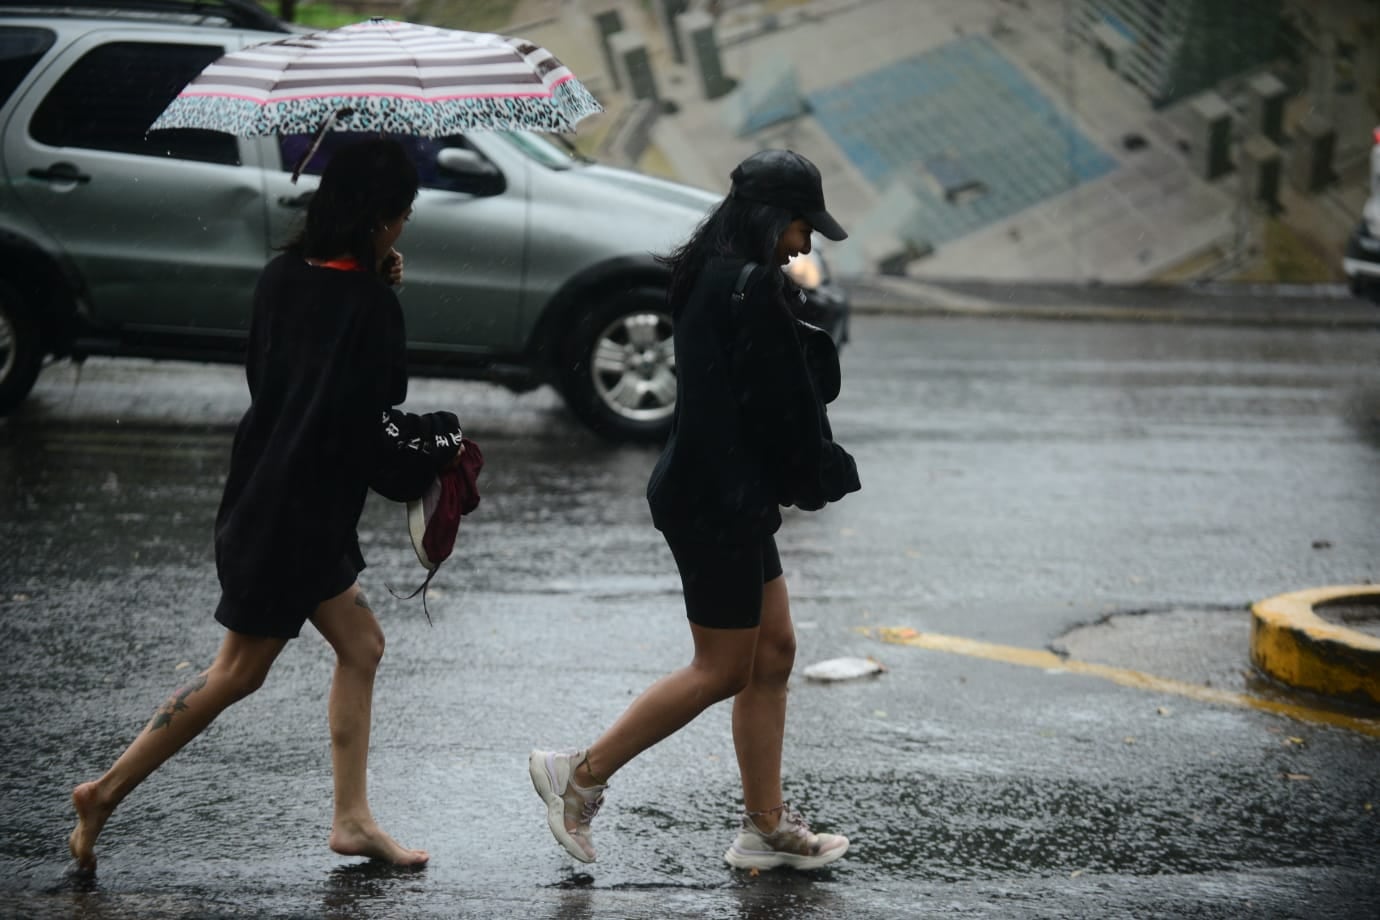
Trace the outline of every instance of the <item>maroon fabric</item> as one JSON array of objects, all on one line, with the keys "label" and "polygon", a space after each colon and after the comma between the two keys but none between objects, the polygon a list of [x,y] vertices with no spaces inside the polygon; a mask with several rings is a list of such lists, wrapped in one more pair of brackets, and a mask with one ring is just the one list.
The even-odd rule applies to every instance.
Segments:
[{"label": "maroon fabric", "polygon": [[484,463],[482,452],[476,443],[463,437],[459,466],[442,472],[438,477],[440,489],[436,508],[428,520],[423,540],[423,549],[428,559],[439,566],[452,553],[461,517],[473,511],[479,505],[480,497],[477,480]]}]

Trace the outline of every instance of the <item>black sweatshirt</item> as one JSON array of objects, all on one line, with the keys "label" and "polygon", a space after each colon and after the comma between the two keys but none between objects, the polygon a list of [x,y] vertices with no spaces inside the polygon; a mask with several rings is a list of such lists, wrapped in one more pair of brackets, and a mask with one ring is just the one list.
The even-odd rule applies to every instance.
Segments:
[{"label": "black sweatshirt", "polygon": [[336,572],[343,557],[364,568],[355,530],[370,486],[395,502],[419,498],[440,469],[455,457],[460,443],[459,423],[452,413],[411,414],[392,408],[405,399],[407,387],[403,317],[398,299],[383,279],[370,272],[313,267],[294,255],[284,253],[266,266],[255,292],[246,368],[251,401],[234,438],[229,473],[214,532],[217,567],[225,597],[240,604],[271,598],[307,596]]},{"label": "black sweatshirt", "polygon": [[860,488],[854,459],[832,440],[822,400],[807,368],[796,330],[798,325],[765,272],[780,270],[761,266],[754,272],[741,302],[731,296],[744,260],[715,259],[707,265],[686,301],[674,311],[674,346],[679,389],[671,433],[648,483],[647,496],[655,526],[672,537],[707,540],[751,540],[775,532],[781,524],[781,504],[814,510]]}]

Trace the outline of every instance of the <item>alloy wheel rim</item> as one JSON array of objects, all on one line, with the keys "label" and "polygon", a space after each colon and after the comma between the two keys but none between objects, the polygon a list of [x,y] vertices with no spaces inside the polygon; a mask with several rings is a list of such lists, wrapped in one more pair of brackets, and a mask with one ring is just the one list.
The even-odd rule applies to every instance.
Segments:
[{"label": "alloy wheel rim", "polygon": [[640,311],[619,316],[597,336],[589,366],[594,388],[604,406],[620,418],[641,423],[652,423],[669,419],[674,410],[676,389],[676,375],[671,322],[669,315],[652,311]]}]

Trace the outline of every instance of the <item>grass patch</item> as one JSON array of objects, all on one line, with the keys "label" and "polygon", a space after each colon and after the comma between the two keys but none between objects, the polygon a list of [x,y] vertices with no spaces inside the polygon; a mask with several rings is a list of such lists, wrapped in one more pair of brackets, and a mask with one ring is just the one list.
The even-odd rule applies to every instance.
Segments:
[{"label": "grass patch", "polygon": [[1153,281],[1157,283],[1184,283],[1200,280],[1206,272],[1218,265],[1225,256],[1220,247],[1214,246],[1209,249],[1195,254],[1180,262],[1166,268],[1154,276]]},{"label": "grass patch", "polygon": [[462,4],[448,0],[418,0],[412,8],[411,16],[414,21],[444,27],[479,32],[503,32],[511,23],[519,0],[466,0]]},{"label": "grass patch", "polygon": [[[419,0],[407,9],[406,20],[419,23],[478,32],[501,32],[510,24],[519,0],[468,0],[458,3],[453,0]],[[373,16],[392,19],[403,18],[403,8],[395,4],[372,4],[365,2],[338,4],[327,2],[302,2],[298,1],[294,23],[313,29],[330,29],[363,21]],[[270,0],[261,4],[273,14],[281,18],[281,3]]]},{"label": "grass patch", "polygon": [[[298,2],[295,12],[294,24],[317,30],[325,30],[353,24],[367,19],[372,15],[378,15],[390,18],[397,13],[396,8],[384,10],[370,11],[366,9],[339,8],[327,3],[304,3]],[[277,17],[282,18],[281,4],[277,2],[267,2],[262,5]]]},{"label": "grass patch", "polygon": [[1340,280],[1339,261],[1319,244],[1278,218],[1270,218],[1265,223],[1263,237],[1263,251],[1261,257],[1237,278],[1242,281],[1284,283],[1308,283]]},{"label": "grass patch", "polygon": [[672,180],[680,180],[669,159],[657,146],[651,145],[645,151],[637,164],[637,170],[645,174]]},{"label": "grass patch", "polygon": [[596,159],[616,120],[607,111],[599,115],[582,121],[575,132],[566,136],[580,153]]}]

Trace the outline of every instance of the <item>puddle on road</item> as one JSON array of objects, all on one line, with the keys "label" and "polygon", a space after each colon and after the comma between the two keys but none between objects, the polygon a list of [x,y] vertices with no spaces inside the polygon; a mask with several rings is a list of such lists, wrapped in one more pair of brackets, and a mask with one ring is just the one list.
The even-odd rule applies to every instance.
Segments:
[{"label": "puddle on road", "polygon": [[1323,620],[1375,637],[1380,638],[1380,597],[1351,597],[1320,603],[1314,606],[1314,613]]},{"label": "puddle on road", "polygon": [[[1095,776],[921,776],[908,773],[892,775],[890,808],[854,815],[850,828],[867,847],[868,877],[903,875],[925,865],[927,876],[954,882],[975,878],[1010,878],[1042,875],[1141,876],[1172,873],[1188,875],[1221,870],[1223,866],[1288,866],[1307,863],[1302,854],[1328,839],[1344,846],[1366,846],[1374,834],[1363,822],[1336,828],[1324,814],[1299,809],[1296,799],[1300,794],[1317,795],[1317,789],[1300,790],[1286,781],[1263,785],[1258,777],[1226,764],[1216,774],[1166,764],[1161,772],[1137,775],[1144,785],[1099,781]],[[870,785],[887,788],[887,777],[877,776]]]},{"label": "puddle on road", "polygon": [[[1248,608],[1223,607],[1209,608],[1199,607],[1116,613],[1089,624],[1074,627],[1050,643],[1049,649],[1062,657],[1132,670],[1186,683],[1349,716],[1375,719],[1375,711],[1343,701],[1289,687],[1256,670],[1250,660],[1251,613]],[[1350,601],[1336,606],[1325,618],[1380,636],[1380,606]]]},{"label": "puddle on road", "polygon": [[1244,692],[1253,673],[1249,658],[1251,616],[1248,608],[1220,607],[1117,613],[1090,624],[1076,626],[1051,642],[1050,649],[1061,656],[1138,670],[1174,680]]}]

